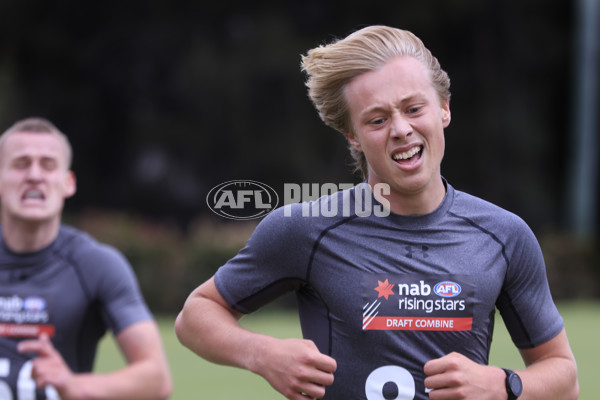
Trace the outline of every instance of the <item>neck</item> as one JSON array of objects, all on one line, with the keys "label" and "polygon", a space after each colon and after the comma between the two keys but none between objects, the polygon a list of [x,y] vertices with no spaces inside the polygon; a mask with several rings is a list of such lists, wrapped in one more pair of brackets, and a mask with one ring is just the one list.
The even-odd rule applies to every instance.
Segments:
[{"label": "neck", "polygon": [[388,202],[390,211],[396,214],[403,215],[423,215],[433,212],[442,202],[446,194],[446,188],[441,177],[432,182],[428,190],[414,193],[396,193],[392,187],[389,194],[374,191],[374,195],[376,199],[384,204]]},{"label": "neck", "polygon": [[49,221],[18,221],[8,218],[3,220],[3,227],[2,231],[4,240],[7,247],[12,251],[19,253],[25,253],[38,251],[49,245],[57,236],[60,225],[60,221],[56,219]]}]

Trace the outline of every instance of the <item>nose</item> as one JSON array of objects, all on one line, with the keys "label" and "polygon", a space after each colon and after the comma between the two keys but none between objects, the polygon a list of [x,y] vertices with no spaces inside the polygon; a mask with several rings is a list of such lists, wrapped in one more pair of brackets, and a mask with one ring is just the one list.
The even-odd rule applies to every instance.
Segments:
[{"label": "nose", "polygon": [[392,117],[392,121],[390,135],[392,138],[396,138],[400,139],[404,138],[408,136],[412,133],[413,129],[411,124],[399,113],[395,113]]},{"label": "nose", "polygon": [[37,163],[33,161],[27,170],[27,172],[26,176],[28,180],[33,181],[40,181],[42,178],[42,170],[41,166]]}]

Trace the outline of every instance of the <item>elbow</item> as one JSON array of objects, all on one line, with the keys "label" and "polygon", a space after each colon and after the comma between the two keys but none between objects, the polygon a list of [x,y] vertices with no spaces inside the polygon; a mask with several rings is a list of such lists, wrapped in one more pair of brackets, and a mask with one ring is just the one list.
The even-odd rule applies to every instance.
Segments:
[{"label": "elbow", "polygon": [[173,384],[172,379],[169,372],[165,370],[161,375],[158,382],[153,399],[158,400],[165,400],[169,399],[172,394],[173,390]]},{"label": "elbow", "polygon": [[167,400],[171,396],[173,389],[173,384],[171,380],[172,379],[167,379],[166,381],[161,387],[157,394],[157,400]]},{"label": "elbow", "polygon": [[576,363],[574,359],[573,362],[573,382],[571,386],[571,394],[570,399],[576,400],[579,398],[580,392],[580,388],[578,378],[578,368]]},{"label": "elbow", "polygon": [[574,386],[568,394],[565,394],[562,398],[561,396],[561,400],[578,400],[579,398],[580,393],[579,386],[580,385],[576,384]]},{"label": "elbow", "polygon": [[183,310],[177,317],[175,321],[174,328],[176,336],[180,343],[185,346],[185,326],[184,328],[185,323],[183,320]]},{"label": "elbow", "polygon": [[564,397],[561,397],[561,399],[572,400],[576,400],[579,398],[580,392],[580,388],[578,380],[577,366],[575,364],[572,370],[572,374],[571,372],[572,377],[570,380],[569,390],[566,392]]},{"label": "elbow", "polygon": [[152,372],[147,376],[146,387],[151,390],[153,400],[164,400],[169,399],[172,394],[174,386],[169,364],[168,360],[165,358],[160,362],[154,363]]},{"label": "elbow", "polygon": [[580,388],[579,383],[577,378],[576,377],[574,384],[573,383],[572,388],[571,397],[570,395],[569,399],[575,400],[579,399],[580,392]]}]

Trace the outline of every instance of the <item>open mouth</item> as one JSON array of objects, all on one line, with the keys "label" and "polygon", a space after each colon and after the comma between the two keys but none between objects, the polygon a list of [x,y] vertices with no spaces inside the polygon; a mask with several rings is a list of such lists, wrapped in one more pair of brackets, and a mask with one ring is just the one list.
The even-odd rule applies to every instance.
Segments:
[{"label": "open mouth", "polygon": [[42,191],[31,189],[33,190],[28,190],[23,194],[22,199],[25,200],[31,199],[36,200],[42,200],[46,199]]},{"label": "open mouth", "polygon": [[392,159],[397,162],[404,162],[417,159],[421,157],[422,152],[424,146],[420,145],[419,146],[415,146],[408,150],[403,152],[399,152],[392,155]]}]

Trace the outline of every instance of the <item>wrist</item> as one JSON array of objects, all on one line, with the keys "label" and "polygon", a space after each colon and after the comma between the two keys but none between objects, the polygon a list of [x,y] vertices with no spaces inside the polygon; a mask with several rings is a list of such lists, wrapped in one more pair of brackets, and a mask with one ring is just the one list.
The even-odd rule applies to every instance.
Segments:
[{"label": "wrist", "polygon": [[272,342],[276,339],[265,335],[254,333],[250,342],[249,351],[245,362],[243,368],[247,369],[252,372],[262,376],[264,368],[264,360],[269,351],[276,345]]},{"label": "wrist", "polygon": [[92,400],[101,396],[102,394],[97,388],[102,386],[97,384],[98,377],[91,373],[80,373],[76,374],[72,374],[68,382],[61,386],[55,386],[56,389],[61,399],[70,400]]},{"label": "wrist", "polygon": [[507,395],[507,400],[517,400],[522,393],[523,385],[521,379],[518,374],[511,370],[502,368],[505,375],[505,388]]}]

